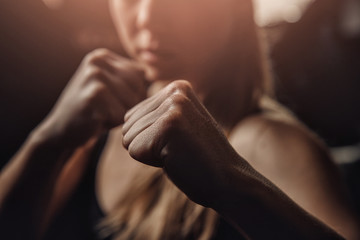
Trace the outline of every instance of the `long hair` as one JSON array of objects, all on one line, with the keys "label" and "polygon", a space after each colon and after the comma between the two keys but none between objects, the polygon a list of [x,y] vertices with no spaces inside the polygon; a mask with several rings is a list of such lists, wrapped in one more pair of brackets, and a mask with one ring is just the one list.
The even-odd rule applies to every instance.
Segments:
[{"label": "long hair", "polygon": [[[208,240],[215,234],[219,216],[211,209],[203,207],[193,202],[170,181],[162,169],[158,169],[145,166],[136,173],[131,185],[119,201],[115,210],[107,217],[103,220],[99,226],[99,232],[101,237],[106,237],[111,235],[115,240],[176,240],[193,239]],[[257,72],[248,79],[256,79],[251,84],[250,92],[255,101],[260,101],[260,97],[264,94],[266,85],[264,82],[265,76],[263,70],[264,59],[261,55],[261,51],[257,32],[253,18],[253,10],[251,0],[244,1],[234,0],[233,3],[242,11],[249,15],[251,26],[247,24],[246,28],[252,28],[247,33],[245,44],[250,44],[248,56],[243,57],[243,63],[237,63],[246,66],[251,65],[245,70],[249,72]],[[257,54],[249,65],[248,59],[251,54]],[[239,16],[245,14],[240,11]],[[242,28],[245,26],[241,25],[237,28]],[[245,76],[248,78],[249,74]]]},{"label": "long hair", "polygon": [[133,180],[133,184],[129,188],[125,196],[119,202],[116,210],[101,223],[100,237],[105,237],[109,235],[113,235],[114,239],[121,240],[125,239],[144,240],[157,240],[161,239],[168,240],[193,239],[208,240],[212,235],[215,228],[217,217],[214,211],[203,207],[189,200],[166,176],[162,169],[143,167],[137,173]]}]

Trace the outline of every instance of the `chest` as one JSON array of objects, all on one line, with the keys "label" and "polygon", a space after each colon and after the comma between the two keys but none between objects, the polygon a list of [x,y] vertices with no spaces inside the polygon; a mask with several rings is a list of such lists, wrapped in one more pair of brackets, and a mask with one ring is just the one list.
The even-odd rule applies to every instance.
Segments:
[{"label": "chest", "polygon": [[107,213],[114,209],[117,203],[125,193],[130,186],[131,188],[131,181],[139,168],[147,167],[131,158],[127,151],[122,144],[122,135],[121,128],[113,130],[110,134],[106,145],[101,155],[96,172],[95,179],[95,190],[98,202],[102,210]]}]

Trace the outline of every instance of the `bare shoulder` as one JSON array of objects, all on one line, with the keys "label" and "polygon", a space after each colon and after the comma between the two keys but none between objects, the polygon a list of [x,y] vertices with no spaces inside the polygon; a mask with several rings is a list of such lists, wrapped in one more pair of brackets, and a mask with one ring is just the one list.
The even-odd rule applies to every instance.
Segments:
[{"label": "bare shoulder", "polygon": [[236,151],[246,159],[255,169],[274,183],[291,197],[296,200],[301,205],[307,205],[316,198],[320,199],[328,194],[335,196],[341,191],[338,170],[332,160],[324,143],[313,133],[293,117],[282,110],[278,111],[271,108],[256,115],[250,116],[239,123],[234,129],[232,134],[229,139]]},{"label": "bare shoulder", "polygon": [[304,126],[295,121],[284,121],[280,119],[275,119],[265,115],[259,115],[253,119],[249,119],[250,121],[244,124],[243,128],[247,128],[246,124],[254,131],[253,156],[254,160],[258,160],[266,156],[273,159],[275,161],[284,162],[290,162],[294,163],[294,161],[300,163],[309,160],[314,157],[326,157],[321,155],[327,155],[327,150],[325,146],[318,136],[313,133]]},{"label": "bare shoulder", "polygon": [[234,128],[229,140],[237,152],[245,158],[257,171],[270,180],[298,204],[306,210],[326,223],[338,230],[336,226],[343,226],[341,225],[352,226],[342,231],[350,231],[354,226],[355,221],[348,203],[342,181],[337,168],[330,156],[324,143],[314,134],[290,115],[272,111],[268,112],[264,111],[263,113],[251,116],[243,120]]},{"label": "bare shoulder", "polygon": [[259,168],[260,172],[264,168],[270,171],[282,171],[288,168],[290,163],[291,166],[305,167],[304,164],[313,165],[319,164],[322,161],[331,161],[324,143],[320,139],[317,135],[313,133],[297,120],[292,115],[281,110],[281,111],[270,109],[256,115],[250,116],[240,122],[234,129],[229,139],[235,149],[242,155],[255,167]]},{"label": "bare shoulder", "polygon": [[[352,210],[337,167],[333,162],[325,146],[320,139],[306,128],[296,121],[280,118],[265,114],[259,114],[246,118],[236,126],[229,139],[236,151],[246,159],[255,169],[272,182],[304,209],[331,227],[347,236],[357,236],[358,221]],[[351,239],[359,239],[355,237]]]},{"label": "bare shoulder", "polygon": [[309,182],[305,179],[314,180],[322,174],[331,175],[336,172],[336,168],[332,161],[327,149],[323,143],[317,136],[296,120],[290,118],[286,119],[270,114],[259,114],[243,120],[234,130],[230,140],[233,146],[255,169],[268,178],[284,190],[293,188],[293,182],[301,183],[305,185]]}]

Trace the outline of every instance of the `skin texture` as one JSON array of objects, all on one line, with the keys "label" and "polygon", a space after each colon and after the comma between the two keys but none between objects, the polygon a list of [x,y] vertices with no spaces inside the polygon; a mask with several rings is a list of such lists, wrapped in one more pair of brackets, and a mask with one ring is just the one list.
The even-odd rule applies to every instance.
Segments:
[{"label": "skin texture", "polygon": [[[70,82],[51,113],[43,125],[50,125],[52,129],[51,131],[58,135],[69,133],[73,136],[77,136],[73,140],[74,147],[83,144],[86,140],[122,123],[126,111],[146,97],[146,93],[145,82],[142,69],[135,63],[119,56],[105,49],[99,49],[88,54]],[[71,139],[66,136],[62,137]]]},{"label": "skin texture", "polygon": [[[100,49],[88,54],[71,80],[57,103],[46,119],[33,131],[21,149],[1,172],[0,179],[0,203],[1,209],[0,220],[2,224],[5,236],[22,239],[25,235],[28,239],[36,238],[44,232],[51,217],[72,192],[81,177],[93,145],[98,135],[122,123],[126,111],[146,97],[146,91],[143,71],[139,69],[138,65],[107,50]],[[15,225],[24,226],[24,231],[14,233]],[[24,204],[15,199],[27,199]]]},{"label": "skin texture", "polygon": [[[211,199],[217,200],[212,196],[206,196],[206,193],[210,193],[209,189],[204,188],[205,185],[213,187],[218,185],[210,180],[220,180],[218,169],[222,166],[219,161],[223,155],[231,149],[230,145],[221,131],[217,126],[215,121],[197,99],[191,88],[189,83],[185,81],[175,81],[158,94],[141,103],[129,111],[125,117],[125,123],[123,127],[123,141],[124,145],[128,150],[131,157],[149,165],[161,167],[165,170],[173,181],[184,188],[191,186],[195,188],[187,189],[186,193],[193,193],[189,195],[191,199],[196,199],[204,205]],[[186,177],[179,169],[187,169]],[[213,139],[222,140],[222,142],[212,141]],[[223,148],[216,147],[217,145],[224,146]]]},{"label": "skin texture", "polygon": [[[237,217],[251,209],[262,208],[270,203],[270,209],[275,207],[282,217],[263,209],[263,220],[255,219],[257,228],[263,228],[267,233],[267,237],[284,239],[288,238],[301,239],[337,239],[337,235],[327,230],[324,225],[305,213],[276,187],[260,174],[235,151],[211,116],[197,99],[189,83],[185,81],[175,81],[157,94],[136,106],[126,114],[123,129],[123,144],[128,150],[131,157],[148,165],[162,167],[169,177],[190,199],[204,206],[214,208],[220,214],[229,218],[232,223],[240,229],[244,229],[250,238],[261,239],[266,236],[255,230],[253,225],[248,226],[249,222]],[[288,215],[275,205],[282,203],[291,211],[291,214],[304,214],[308,219],[295,219],[292,215]],[[265,199],[269,197],[258,192],[257,187],[268,192],[274,198],[263,202],[259,199]],[[306,221],[312,222],[319,227],[311,230],[304,227]],[[284,219],[297,222],[295,226],[289,226]],[[249,200],[259,203],[259,205],[253,204]],[[280,229],[285,226],[286,230]],[[269,221],[273,221],[270,225]]]},{"label": "skin texture", "polygon": [[344,187],[338,170],[321,142],[304,127],[291,121],[280,120],[272,116],[254,115],[246,119],[233,130],[229,140],[238,153],[248,161],[254,169],[273,183],[304,209],[341,233],[343,233],[349,239],[357,239],[357,231],[358,221],[351,211],[350,204],[346,198],[347,194]]},{"label": "skin texture", "polygon": [[[248,71],[241,72],[234,64],[233,52],[240,53],[226,47],[231,40],[235,20],[234,3],[243,11],[236,12],[244,26],[252,26],[250,1],[223,0],[220,5],[218,0],[171,1],[161,0],[112,0],[111,5],[112,15],[122,43],[129,54],[136,62],[125,59],[103,49],[94,51],[86,57],[51,113],[32,133],[23,146],[0,174],[0,226],[3,237],[17,239],[39,239],[46,230],[47,225],[60,209],[81,178],[94,143],[100,134],[124,123],[121,135],[107,146],[109,152],[122,152],[118,155],[108,155],[101,159],[96,181],[99,186],[96,192],[108,211],[112,211],[112,205],[120,195],[109,194],[113,186],[127,178],[124,169],[136,168],[137,161],[162,168],[173,182],[190,198],[200,204],[214,209],[237,228],[254,239],[342,239],[339,235],[298,206],[296,202],[329,225],[344,225],[332,216],[326,216],[308,203],[315,200],[310,190],[312,183],[303,185],[303,192],[297,196],[291,189],[298,186],[295,179],[277,177],[263,162],[269,161],[277,169],[283,167],[290,172],[293,168],[284,166],[285,158],[291,158],[292,152],[282,153],[275,145],[270,145],[272,155],[256,144],[257,139],[266,144],[275,143],[273,131],[259,137],[256,131],[261,124],[251,120],[254,126],[245,123],[258,106],[249,104],[247,79],[254,80],[259,76]],[[341,209],[350,227],[336,230],[350,239],[357,239],[355,223],[345,203],[327,205],[323,213],[332,208]],[[325,176],[320,179],[313,177],[321,190],[330,188],[332,172],[326,168],[316,167],[316,161],[312,160],[306,163],[314,176]],[[146,99],[145,79],[154,84],[181,78],[189,81],[175,81]],[[254,29],[247,32],[241,28],[240,33],[243,51],[248,48],[247,35],[255,34]],[[324,202],[336,196],[337,191],[321,193],[317,200]],[[250,66],[254,67],[253,52],[239,56]],[[315,146],[313,139],[299,139],[290,146],[308,143]],[[329,166],[329,159],[324,157],[323,166]],[[266,123],[266,127],[278,131],[273,125]],[[294,201],[282,192],[289,191]],[[255,131],[248,134],[243,133],[244,129]],[[298,129],[292,123],[290,130]],[[273,179],[283,191],[272,183]],[[122,144],[127,148],[129,157]],[[12,229],[21,229],[14,233]]]},{"label": "skin texture", "polygon": [[[232,0],[225,0],[221,5],[215,0],[207,1],[203,0],[191,1],[180,1],[170,2],[163,0],[122,1],[116,0],[110,0],[110,7],[116,28],[119,34],[120,41],[129,55],[143,65],[147,78],[152,81],[162,79],[168,79],[172,80],[179,79],[196,79],[200,78],[199,73],[208,72],[211,65],[218,64],[217,60],[215,56],[221,56],[224,51],[230,43],[229,40],[233,34],[234,22],[232,18],[234,13]],[[156,55],[157,61],[146,61],[143,56],[145,49]],[[242,6],[243,11],[249,10],[249,7]],[[205,12],[198,10],[206,8]]]}]

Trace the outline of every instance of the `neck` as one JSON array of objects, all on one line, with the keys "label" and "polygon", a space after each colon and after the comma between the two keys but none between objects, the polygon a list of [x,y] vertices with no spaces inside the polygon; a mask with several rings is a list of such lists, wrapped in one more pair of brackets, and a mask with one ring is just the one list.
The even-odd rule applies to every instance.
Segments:
[{"label": "neck", "polygon": [[257,74],[251,75],[238,70],[235,66],[233,69],[228,69],[228,71],[219,71],[220,74],[213,75],[213,81],[205,88],[199,88],[195,87],[195,91],[204,105],[226,133],[229,133],[236,124],[243,119],[258,110],[257,102],[254,96],[253,88],[253,84],[256,79],[253,78],[258,78]]},{"label": "neck", "polygon": [[[208,63],[203,69],[196,69],[195,74],[190,74],[184,78],[192,83],[195,92],[200,100],[222,128],[225,133],[229,133],[236,124],[243,119],[253,113],[259,111],[257,91],[256,87],[263,78],[263,72],[255,27],[248,32],[242,32],[240,37],[235,37],[236,41],[229,43],[229,48],[211,64]],[[167,82],[157,82],[151,87],[153,93],[162,88]]]},{"label": "neck", "polygon": [[[252,64],[251,68],[246,69],[242,69],[239,61],[234,60],[225,67],[216,68],[212,71],[200,78],[194,79],[188,79],[192,84],[195,92],[199,99],[222,128],[225,133],[230,133],[233,127],[240,121],[251,114],[259,110],[258,101],[254,93],[254,83],[262,79],[262,72],[261,65],[256,63]],[[153,83],[149,91],[149,95],[153,95],[167,85],[170,81],[162,81]],[[250,59],[246,59],[248,63]]]},{"label": "neck", "polygon": [[[251,114],[259,110],[257,93],[256,93],[259,82],[263,80],[263,71],[260,56],[259,48],[256,37],[249,39],[244,39],[250,41],[243,44],[233,44],[232,46],[241,45],[236,49],[231,49],[229,54],[213,65],[210,69],[209,65],[203,75],[190,80],[199,98],[208,110],[227,134],[240,121]],[[255,29],[253,34],[256,34]]]}]

